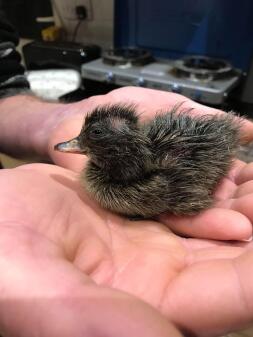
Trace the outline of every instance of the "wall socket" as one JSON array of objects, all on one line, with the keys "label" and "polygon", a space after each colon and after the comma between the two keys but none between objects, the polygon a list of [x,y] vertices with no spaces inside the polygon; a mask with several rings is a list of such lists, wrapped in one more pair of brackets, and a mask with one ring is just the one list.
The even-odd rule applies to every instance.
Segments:
[{"label": "wall socket", "polygon": [[93,19],[92,0],[52,0],[53,5],[54,4],[57,9],[57,11],[63,20],[77,21],[79,19],[77,19],[75,10],[76,6],[85,6],[85,7],[87,11],[87,16],[86,20],[88,21],[92,21]]}]

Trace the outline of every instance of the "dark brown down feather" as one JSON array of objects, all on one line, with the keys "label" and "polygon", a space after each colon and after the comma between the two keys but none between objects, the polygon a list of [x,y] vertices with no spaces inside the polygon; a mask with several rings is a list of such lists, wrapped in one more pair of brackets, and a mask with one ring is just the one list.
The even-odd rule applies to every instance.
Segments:
[{"label": "dark brown down feather", "polygon": [[230,168],[239,143],[240,124],[232,113],[226,113],[217,115],[195,116],[188,112],[179,112],[180,107],[175,108],[171,111],[157,114],[153,120],[144,124],[140,122],[134,107],[121,105],[99,106],[86,119],[79,137],[80,146],[91,159],[81,174],[82,184],[95,199],[104,207],[114,212],[132,217],[149,218],[166,211],[179,215],[188,214],[195,214],[211,206],[213,202],[213,193],[221,178],[225,176]]}]

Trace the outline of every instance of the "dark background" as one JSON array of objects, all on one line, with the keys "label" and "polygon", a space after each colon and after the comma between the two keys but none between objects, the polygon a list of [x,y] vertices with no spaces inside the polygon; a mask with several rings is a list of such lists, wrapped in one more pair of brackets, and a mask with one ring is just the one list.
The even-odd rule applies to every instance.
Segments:
[{"label": "dark background", "polygon": [[40,28],[36,20],[36,16],[44,17],[53,16],[50,0],[0,0],[0,4],[6,14],[6,15],[9,20],[18,30],[19,34],[22,38],[39,39],[41,38]]}]

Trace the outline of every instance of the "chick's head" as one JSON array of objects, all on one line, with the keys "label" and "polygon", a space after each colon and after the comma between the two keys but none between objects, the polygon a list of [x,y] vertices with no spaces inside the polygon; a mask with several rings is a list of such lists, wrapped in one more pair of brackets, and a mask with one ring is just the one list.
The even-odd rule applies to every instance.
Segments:
[{"label": "chick's head", "polygon": [[55,149],[63,152],[82,153],[88,155],[95,164],[100,167],[109,167],[116,164],[114,163],[125,165],[127,160],[138,162],[144,156],[147,151],[147,140],[139,129],[138,122],[138,118],[132,106],[116,105],[110,105],[98,107],[89,114],[86,117],[80,133],[77,137],[67,142],[56,144]]}]

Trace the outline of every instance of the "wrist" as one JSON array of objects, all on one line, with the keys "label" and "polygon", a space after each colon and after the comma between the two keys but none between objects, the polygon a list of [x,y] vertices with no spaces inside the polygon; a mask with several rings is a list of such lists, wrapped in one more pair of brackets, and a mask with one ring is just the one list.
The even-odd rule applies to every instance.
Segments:
[{"label": "wrist", "polygon": [[67,104],[47,102],[41,100],[33,96],[27,95],[18,95],[9,97],[0,100],[0,151],[16,157],[38,156],[45,159],[48,158],[47,144],[49,135],[51,131],[63,118],[67,107],[69,108],[71,104]]}]

